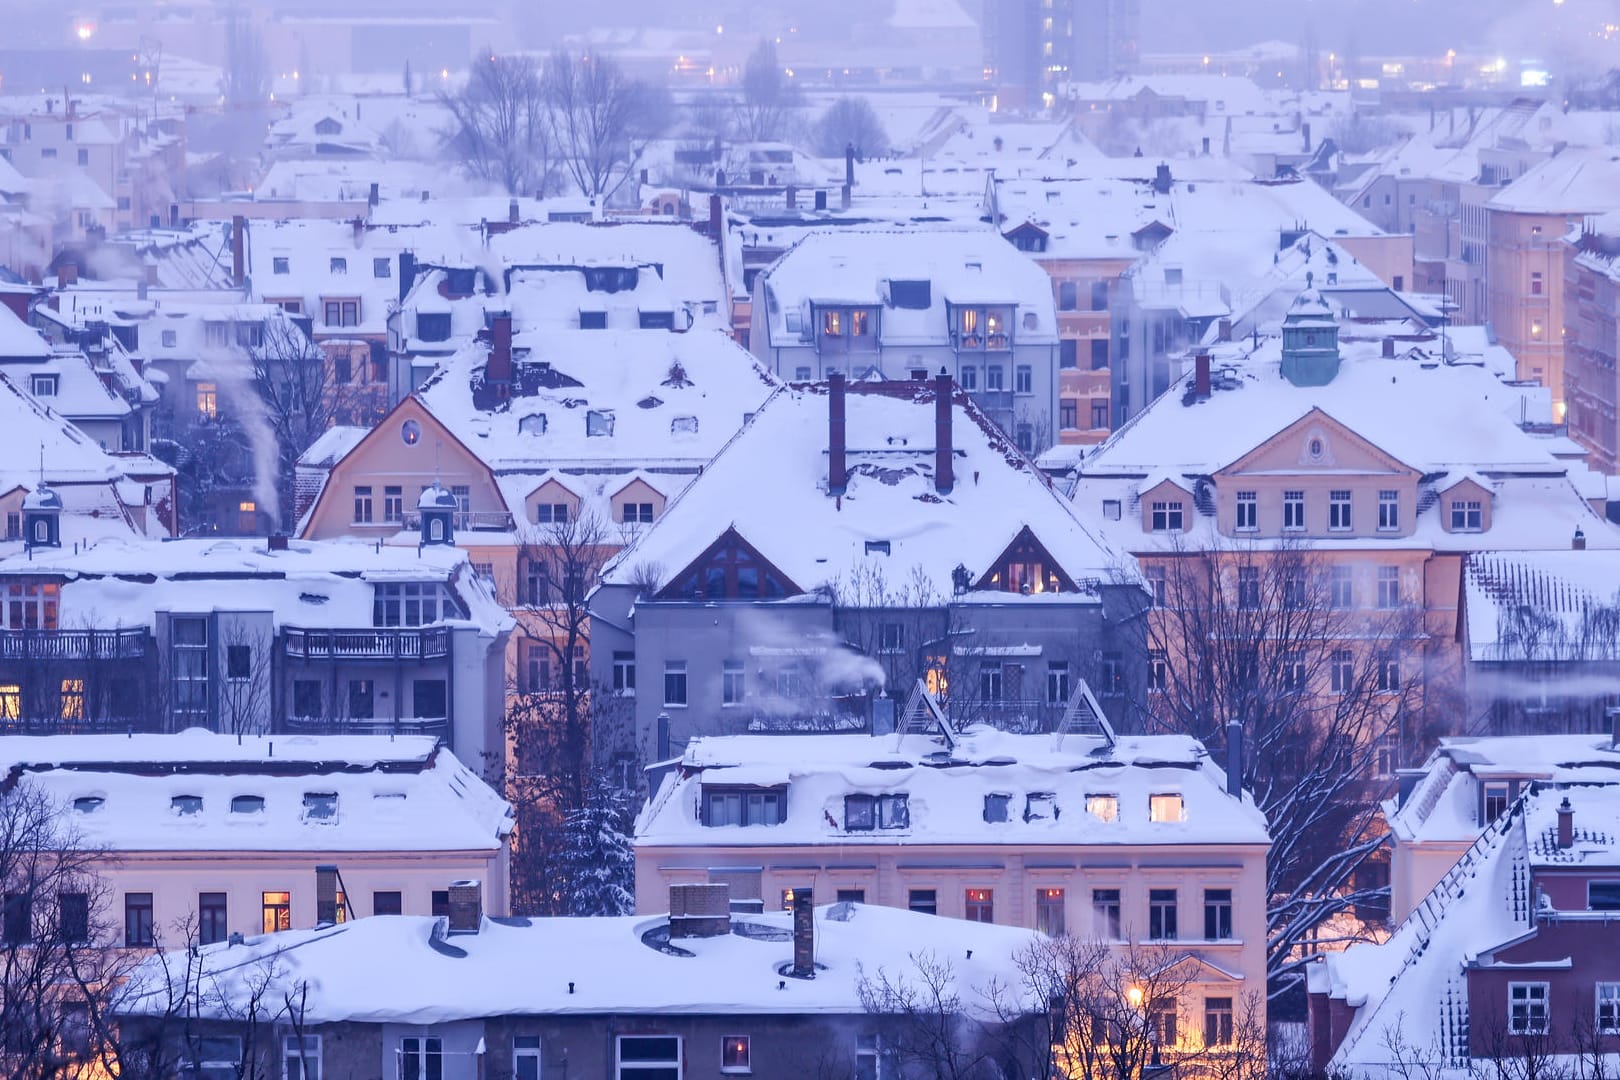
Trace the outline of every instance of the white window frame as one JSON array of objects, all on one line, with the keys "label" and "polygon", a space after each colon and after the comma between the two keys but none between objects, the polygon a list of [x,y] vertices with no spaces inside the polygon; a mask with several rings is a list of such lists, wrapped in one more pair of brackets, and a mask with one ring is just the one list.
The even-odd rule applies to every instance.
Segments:
[{"label": "white window frame", "polygon": [[734,707],[744,704],[746,693],[746,670],[742,661],[727,660],[722,662],[722,707]]},{"label": "white window frame", "polygon": [[[665,707],[683,708],[688,707],[690,696],[690,685],[687,663],[683,661],[666,661],[664,665],[663,702]],[[670,690],[672,685],[671,676],[678,676],[681,700],[672,702]]]},{"label": "white window frame", "polygon": [[1379,489],[1378,531],[1397,531],[1399,527],[1399,489]]},{"label": "white window frame", "polygon": [[[324,1073],[322,1051],[322,1037],[318,1035],[287,1034],[282,1037],[282,1080],[322,1080]],[[296,1062],[299,1067],[295,1074],[291,1066]]]},{"label": "white window frame", "polygon": [[[1156,792],[1149,795],[1149,822],[1179,823],[1186,820],[1186,806],[1184,796],[1178,792]],[[1174,816],[1162,816],[1162,810],[1173,807]]]},{"label": "white window frame", "polygon": [[1306,527],[1306,509],[1305,492],[1301,490],[1285,490],[1283,494],[1283,531],[1304,531]]},{"label": "white window frame", "polygon": [[1258,531],[1258,500],[1256,491],[1244,490],[1236,493],[1236,509],[1235,530],[1241,532]]},{"label": "white window frame", "polygon": [[[235,1077],[241,1068],[243,1060],[243,1040],[241,1036],[231,1035],[212,1035],[199,1037],[195,1041],[195,1052],[191,1046],[187,1047],[183,1061],[179,1064],[178,1073],[185,1080],[212,1080],[216,1078]],[[235,1044],[234,1058],[228,1060],[220,1058],[206,1058],[202,1056],[202,1048],[205,1043],[221,1044],[227,1042]]]},{"label": "white window frame", "polygon": [[[673,1065],[677,1079],[684,1078],[684,1036],[668,1034],[649,1034],[617,1035],[614,1042],[615,1074],[616,1080],[634,1080],[639,1073],[652,1070],[667,1070]],[[625,1040],[650,1039],[673,1040],[677,1049],[674,1061],[644,1061],[624,1062],[623,1053]]]},{"label": "white window frame", "polygon": [[[1594,1023],[1596,1033],[1604,1035],[1620,1035],[1620,982],[1596,982],[1594,986]],[[1608,1015],[1605,1020],[1605,1005]]]},{"label": "white window frame", "polygon": [[[1508,987],[1508,1018],[1510,1035],[1545,1035],[1550,1029],[1550,984],[1546,982],[1509,982]],[[1534,1006],[1539,1002],[1540,1008],[1539,1024],[1532,1026],[1535,1019]],[[1517,1008],[1521,1003],[1524,1007],[1523,1016],[1519,1015]]]},{"label": "white window frame", "polygon": [[[721,1057],[721,1064],[720,1073],[728,1075],[749,1075],[753,1073],[751,1061],[751,1036],[743,1034],[728,1034],[722,1036]],[[725,1065],[725,1057],[728,1045],[734,1040],[742,1042],[744,1062],[739,1065]]]},{"label": "white window frame", "polygon": [[1353,521],[1353,492],[1348,489],[1331,489],[1330,493],[1329,508],[1329,527],[1331,531],[1351,531]]}]

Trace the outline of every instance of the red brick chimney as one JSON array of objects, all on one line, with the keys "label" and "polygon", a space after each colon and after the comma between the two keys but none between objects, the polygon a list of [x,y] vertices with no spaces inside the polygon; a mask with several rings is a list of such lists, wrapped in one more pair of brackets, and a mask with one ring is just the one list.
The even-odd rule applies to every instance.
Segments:
[{"label": "red brick chimney", "polygon": [[1196,355],[1195,360],[1194,393],[1200,398],[1207,398],[1211,396],[1211,355],[1207,352],[1201,352]]},{"label": "red brick chimney", "polygon": [[814,916],[813,895],[810,889],[794,889],[792,903],[793,945],[793,957],[790,975],[799,978],[815,978],[814,946]]},{"label": "red brick chimney", "polygon": [[232,275],[233,284],[238,287],[243,285],[245,278],[245,218],[239,214],[231,219]]},{"label": "red brick chimney", "polygon": [[829,399],[828,490],[831,495],[842,495],[847,489],[846,449],[847,445],[845,375],[839,371],[829,375]]},{"label": "red brick chimney", "polygon": [[1573,846],[1573,809],[1566,795],[1557,808],[1557,846],[1561,849],[1567,849]]},{"label": "red brick chimney", "polygon": [[936,490],[942,494],[949,493],[954,487],[952,431],[952,408],[953,382],[948,374],[942,372],[935,378],[935,433],[936,445],[935,482]]},{"label": "red brick chimney", "polygon": [[60,263],[57,269],[57,277],[58,287],[66,287],[76,284],[78,279],[78,266],[76,261],[68,260]]},{"label": "red brick chimney", "polygon": [[493,318],[491,336],[492,346],[486,366],[485,381],[509,384],[512,377],[512,326],[510,314],[499,314]]},{"label": "red brick chimney", "polygon": [[481,883],[476,880],[467,879],[450,882],[449,890],[449,907],[447,928],[448,934],[475,934],[480,931],[482,923]]},{"label": "red brick chimney", "polygon": [[726,883],[677,883],[669,886],[669,935],[672,940],[724,936],[730,932],[730,910],[729,887]]}]

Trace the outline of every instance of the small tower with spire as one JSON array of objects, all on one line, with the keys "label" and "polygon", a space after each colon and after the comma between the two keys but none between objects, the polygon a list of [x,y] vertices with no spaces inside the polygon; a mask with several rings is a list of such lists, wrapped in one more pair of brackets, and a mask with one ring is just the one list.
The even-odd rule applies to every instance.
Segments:
[{"label": "small tower with spire", "polygon": [[28,551],[37,548],[61,548],[60,521],[62,506],[61,497],[49,487],[44,478],[44,449],[42,445],[40,452],[39,481],[35,488],[24,497],[21,508],[25,547]]},{"label": "small tower with spire", "polygon": [[420,544],[425,545],[454,545],[453,525],[455,517],[459,510],[459,503],[454,493],[442,487],[436,477],[434,483],[423,491],[418,501],[420,524]]}]

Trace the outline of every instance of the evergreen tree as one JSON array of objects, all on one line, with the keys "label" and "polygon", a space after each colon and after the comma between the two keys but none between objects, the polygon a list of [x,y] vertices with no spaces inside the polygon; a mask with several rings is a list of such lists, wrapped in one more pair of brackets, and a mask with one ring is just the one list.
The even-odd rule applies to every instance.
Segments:
[{"label": "evergreen tree", "polygon": [[558,866],[564,911],[573,916],[625,915],[633,910],[634,857],[629,833],[630,817],[626,795],[600,778],[591,785],[585,806],[567,815]]}]

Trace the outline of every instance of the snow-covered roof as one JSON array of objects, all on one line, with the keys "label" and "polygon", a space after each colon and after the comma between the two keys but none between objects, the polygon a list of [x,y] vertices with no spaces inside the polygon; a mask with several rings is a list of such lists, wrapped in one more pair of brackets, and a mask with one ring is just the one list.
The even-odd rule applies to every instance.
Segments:
[{"label": "snow-covered roof", "polygon": [[[0,736],[0,772],[55,801],[86,845],[116,854],[150,851],[245,851],[314,853],[324,851],[489,851],[498,849],[511,829],[511,809],[499,795],[432,738],[420,736],[238,736],[195,729],[167,735]],[[337,796],[331,814],[305,806],[309,794]]]},{"label": "snow-covered roof", "polygon": [[1606,613],[1620,605],[1620,552],[1609,550],[1563,550],[1528,552],[1480,552],[1469,556],[1463,582],[1468,654],[1472,662],[1528,662],[1620,660],[1620,640],[1607,625]]},{"label": "snow-covered roof", "polygon": [[[790,344],[809,332],[811,306],[847,304],[882,306],[877,329],[878,338],[885,346],[940,344],[949,341],[948,305],[1015,305],[1012,338],[1021,343],[1056,344],[1056,316],[1050,277],[1037,263],[1002,239],[993,229],[922,228],[852,229],[807,234],[761,275],[766,300],[762,310],[756,306],[753,320],[768,327],[771,344]],[[929,282],[927,307],[892,304],[892,282]],[[796,317],[793,330],[787,328],[789,312]]]},{"label": "snow-covered roof", "polygon": [[[1470,473],[1488,478],[1494,495],[1490,529],[1473,533],[1444,531],[1438,503],[1417,515],[1417,531],[1401,540],[1447,550],[1566,549],[1579,528],[1592,548],[1620,546],[1620,535],[1593,510],[1573,481],[1585,474],[1579,465],[1559,458],[1547,441],[1518,427],[1526,408],[1536,408],[1537,389],[1505,383],[1486,366],[1452,354],[1450,363],[1422,351],[1383,358],[1381,334],[1360,338],[1353,323],[1340,327],[1341,366],[1326,386],[1298,386],[1281,377],[1281,338],[1263,337],[1256,352],[1248,339],[1210,345],[1215,390],[1208,399],[1183,404],[1191,371],[1084,459],[1074,494],[1088,512],[1099,512],[1103,500],[1130,501],[1141,494],[1140,478],[1169,467],[1190,478],[1206,478],[1241,459],[1273,435],[1314,413],[1346,428],[1421,475],[1439,492],[1455,474]],[[1109,540],[1128,551],[1169,542],[1166,536],[1144,533],[1139,514],[1099,523]],[[1202,512],[1195,515],[1190,535],[1176,534],[1175,542],[1218,541],[1214,518]],[[1328,537],[1312,541],[1324,548],[1365,545],[1366,538],[1341,541]]]},{"label": "snow-covered roof", "polygon": [[[902,844],[908,846],[982,844],[1089,846],[1146,845],[1263,845],[1269,842],[1265,819],[1250,798],[1227,795],[1224,772],[1197,741],[1185,736],[1026,735],[973,726],[948,743],[935,736],[912,734],[707,737],[690,740],[677,769],[667,775],[636,821],[637,848],[814,845],[861,846]],[[789,789],[786,819],[782,824],[710,827],[699,821],[700,787],[782,787]],[[844,827],[846,794],[906,794],[910,821],[902,827],[850,832]],[[1183,820],[1149,821],[1149,800],[1152,795],[1180,795]],[[1116,818],[1107,821],[1087,809],[1091,796],[1114,796]],[[987,821],[986,799],[999,794],[1011,797],[1005,820]]]},{"label": "snow-covered roof", "polygon": [[[951,408],[954,486],[947,494],[936,491],[935,400],[933,383],[850,383],[846,394],[848,485],[841,496],[828,493],[829,385],[797,385],[778,391],[646,533],[603,571],[605,583],[643,582],[649,568],[662,588],[730,527],[801,590],[844,584],[878,571],[898,589],[901,582],[926,583],[939,598],[952,595],[952,569],[963,564],[977,581],[1026,528],[1080,591],[1063,593],[1057,599],[1096,600],[1096,584],[1120,579],[1128,564],[1093,536],[1035,466],[957,390]],[[996,595],[1012,603],[1022,598],[1009,593]]]},{"label": "snow-covered roof", "polygon": [[52,349],[40,334],[21,319],[8,307],[0,305],[0,361],[23,360],[42,360],[52,356]]},{"label": "snow-covered roof", "polygon": [[[914,954],[951,955],[952,989],[968,1010],[980,1008],[998,982],[1004,995],[1022,992],[1015,956],[1040,938],[1034,931],[919,914],[888,907],[851,904],[819,907],[814,918],[816,978],[784,978],[782,969],[792,961],[791,912],[732,916],[733,933],[716,937],[679,939],[669,949],[643,937],[667,929],[667,920],[645,916],[485,920],[477,933],[446,937],[444,919],[402,916],[369,917],[333,927],[249,938],[244,944],[203,946],[199,952],[202,1015],[233,1016],[252,973],[275,967],[279,985],[309,987],[300,997],[305,1023],[357,1022],[425,1024],[510,1015],[865,1014],[859,987],[881,969],[896,978],[915,979]],[[170,973],[191,968],[154,958],[134,975],[121,1007],[128,1012],[164,1011]]]},{"label": "snow-covered roof", "polygon": [[470,624],[491,635],[511,625],[511,617],[496,602],[487,585],[471,571],[465,550],[449,545],[426,545],[421,548],[371,544],[353,540],[290,541],[285,550],[271,550],[262,538],[155,541],[105,540],[82,549],[37,549],[28,556],[0,560],[0,576],[61,577],[60,625],[105,628],[149,626],[159,611],[201,613],[218,611],[270,613],[275,627],[372,627],[374,585],[387,582],[439,583],[449,591],[463,611],[446,613],[443,622]]},{"label": "snow-covered roof", "polygon": [[1545,734],[1530,736],[1445,736],[1423,765],[1424,774],[1403,801],[1385,803],[1385,818],[1392,832],[1403,842],[1469,843],[1480,834],[1478,783],[1489,780],[1540,780],[1558,783],[1620,783],[1620,752],[1607,735],[1573,735]]},{"label": "snow-covered roof", "polygon": [[1520,213],[1561,214],[1591,214],[1620,208],[1620,147],[1571,147],[1536,166],[1492,196],[1486,205],[1489,209]]}]

